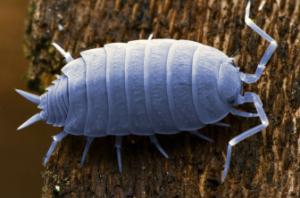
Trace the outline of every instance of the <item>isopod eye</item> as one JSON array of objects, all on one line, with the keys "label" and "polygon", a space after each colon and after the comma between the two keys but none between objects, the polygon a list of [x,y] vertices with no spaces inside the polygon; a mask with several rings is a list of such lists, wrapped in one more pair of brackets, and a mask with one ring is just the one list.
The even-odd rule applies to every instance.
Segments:
[{"label": "isopod eye", "polygon": [[231,105],[234,104],[238,96],[241,91],[241,81],[239,75],[239,69],[234,66],[231,59],[229,59],[229,60],[221,64],[219,72],[218,87],[219,94],[222,99],[227,103]]}]

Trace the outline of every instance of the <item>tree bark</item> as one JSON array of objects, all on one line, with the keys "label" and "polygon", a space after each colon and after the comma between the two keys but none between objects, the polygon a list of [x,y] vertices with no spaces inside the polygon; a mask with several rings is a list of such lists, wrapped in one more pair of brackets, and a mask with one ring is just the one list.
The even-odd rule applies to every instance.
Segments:
[{"label": "tree bark", "polygon": [[[159,136],[160,142],[172,158],[168,161],[160,155],[145,137],[130,136],[125,138],[122,151],[123,163],[123,173],[119,175],[114,148],[114,141],[113,137],[99,138],[92,145],[85,165],[81,169],[79,164],[85,141],[83,137],[68,136],[60,145],[43,172],[44,186],[42,190],[43,197],[204,197],[300,197],[300,85],[300,36],[299,32],[300,14],[300,2],[293,0],[279,1],[267,0],[264,5],[258,0],[252,1],[251,16],[255,22],[277,40],[279,47],[271,59],[261,79],[255,84],[244,88],[256,92],[261,98],[270,121],[269,128],[235,146],[233,152],[230,171],[225,183],[220,182],[228,141],[237,134],[259,123],[258,119],[247,119],[231,116],[224,120],[231,124],[231,128],[207,127],[202,131],[216,141],[211,144],[197,139],[186,133],[168,136]],[[73,0],[53,1],[31,0],[25,40],[26,54],[31,61],[28,74],[28,84],[31,89],[43,91],[65,63],[51,45],[54,40],[78,58],[80,51],[91,48],[101,47],[106,43],[127,41],[147,38],[151,32],[155,38],[164,38],[187,39],[210,45],[223,51],[230,56],[235,56],[240,69],[249,73],[254,71],[268,44],[245,25],[244,20],[246,1],[230,0],[225,1],[211,0],[186,1],[180,0],[172,1],[114,0],[110,1],[100,0]],[[245,110],[253,110],[252,106],[246,106]]]}]

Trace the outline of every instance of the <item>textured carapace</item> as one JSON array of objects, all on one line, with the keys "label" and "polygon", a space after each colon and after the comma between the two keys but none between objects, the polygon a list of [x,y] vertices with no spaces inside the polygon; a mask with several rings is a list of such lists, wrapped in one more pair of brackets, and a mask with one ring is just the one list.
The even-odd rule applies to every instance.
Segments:
[{"label": "textured carapace", "polygon": [[[245,23],[261,36],[269,41],[270,45],[259,63],[255,74],[247,74],[240,72],[238,67],[234,65],[233,60],[217,49],[196,42],[185,40],[159,39],[137,40],[126,43],[116,43],[108,44],[103,47],[81,52],[81,58],[73,59],[71,55],[56,44],[53,44],[65,58],[68,63],[62,70],[62,74],[58,77],[41,97],[19,90],[17,92],[40,107],[41,112],[35,115],[17,129],[23,128],[39,120],[44,120],[49,124],[64,128],[62,132],[56,135],[46,155],[44,162],[46,164],[57,144],[68,134],[87,136],[87,141],[81,162],[83,164],[89,148],[94,138],[110,135],[116,136],[116,147],[119,170],[121,171],[121,148],[122,136],[131,134],[149,136],[151,141],[166,158],[168,156],[156,139],[155,134],[173,134],[182,131],[186,131],[212,143],[211,139],[197,132],[207,124],[225,125],[219,122],[229,113],[245,117],[260,117],[261,124],[250,129],[233,138],[228,145],[226,162],[222,178],[223,182],[229,169],[232,146],[267,127],[268,121],[259,98],[255,93],[248,92],[242,93],[242,82],[249,83],[256,82],[260,77],[266,64],[277,46],[275,41],[249,19],[250,2],[246,9]],[[237,110],[235,106],[246,103],[253,103],[258,113],[251,113]]]}]

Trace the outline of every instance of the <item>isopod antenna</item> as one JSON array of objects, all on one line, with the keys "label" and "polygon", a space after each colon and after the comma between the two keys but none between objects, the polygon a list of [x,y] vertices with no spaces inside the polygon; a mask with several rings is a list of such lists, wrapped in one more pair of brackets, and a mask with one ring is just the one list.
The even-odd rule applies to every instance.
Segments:
[{"label": "isopod antenna", "polygon": [[[237,101],[237,105],[241,105],[247,103],[251,103],[255,106],[257,113],[252,113],[242,112],[236,109],[232,109],[231,112],[232,114],[237,115],[244,117],[259,117],[261,124],[260,124],[249,129],[236,136],[230,140],[227,149],[226,160],[222,177],[221,181],[224,182],[229,170],[231,158],[232,148],[239,143],[244,140],[260,132],[268,126],[269,122],[266,114],[263,108],[263,105],[258,95],[254,93],[250,92],[245,92],[244,95],[240,95]],[[277,44],[275,40],[259,27],[249,18],[250,8],[250,1],[249,1],[246,8],[245,22],[251,29],[257,33],[266,40],[270,42],[270,44],[260,61],[256,69],[255,74],[250,74],[240,73],[240,77],[242,81],[249,84],[257,81],[261,76],[265,67],[266,63],[267,63],[277,47]]]},{"label": "isopod antenna", "polygon": [[241,72],[240,75],[241,80],[244,82],[249,84],[254,83],[260,78],[265,68],[265,66],[269,60],[276,49],[277,48],[277,44],[275,40],[269,35],[259,27],[249,18],[250,10],[250,1],[249,1],[246,8],[245,21],[246,24],[254,31],[259,34],[262,38],[266,39],[270,43],[264,54],[261,59],[256,69],[255,74],[246,74]]}]

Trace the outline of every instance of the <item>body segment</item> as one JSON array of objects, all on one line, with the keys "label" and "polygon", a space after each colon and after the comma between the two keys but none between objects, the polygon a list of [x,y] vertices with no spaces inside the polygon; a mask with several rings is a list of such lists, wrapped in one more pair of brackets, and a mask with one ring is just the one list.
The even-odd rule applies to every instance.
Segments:
[{"label": "body segment", "polygon": [[86,74],[86,82],[87,104],[87,114],[85,127],[84,131],[84,135],[92,137],[97,137],[106,136],[107,127],[108,119],[108,102],[106,84],[106,51],[102,48],[98,48],[96,49],[88,50],[80,53],[83,59],[87,69]]},{"label": "body segment", "polygon": [[144,65],[145,55],[145,48],[147,44],[147,40],[138,40],[136,41],[132,41],[127,44],[126,49],[125,72],[125,81],[126,97],[128,110],[128,114],[130,130],[132,134],[139,135],[141,132],[146,135],[150,135],[153,134],[153,128],[152,124],[148,115],[146,104],[146,96],[144,86],[145,86],[144,77],[144,73],[145,69]]},{"label": "body segment", "polygon": [[[69,104],[69,108],[66,120],[65,121],[64,130],[68,133],[74,135],[83,135],[85,127],[87,114],[87,101],[86,94],[87,96],[86,87],[86,66],[82,58],[74,59],[70,64],[67,64],[61,71],[66,75],[68,82],[68,88],[69,98],[68,96]],[[50,93],[52,92],[47,92]]]},{"label": "body segment", "polygon": [[[174,40],[168,39],[163,39],[158,42],[155,39],[148,42],[145,50],[144,69],[144,82],[145,98],[148,115],[151,123],[156,133],[173,133],[177,131],[174,121],[170,112],[167,91],[167,71],[166,69],[168,54],[170,47],[173,44]],[[164,65],[164,67],[161,66]]]},{"label": "body segment", "polygon": [[[192,75],[193,61],[193,57],[198,55],[196,52],[198,48],[203,48],[200,44],[190,41],[178,41],[173,43],[169,50],[166,69],[167,71],[167,92],[170,110],[173,119],[176,127],[178,131],[193,130],[203,127],[201,120],[197,116],[193,99],[192,94]],[[205,53],[203,49],[203,53]]]},{"label": "body segment", "polygon": [[108,117],[108,121],[107,134],[112,135],[129,135],[129,124],[127,103],[125,87],[125,67],[126,47],[126,43],[114,43],[103,46],[106,52],[106,82],[108,101],[108,108],[109,112]]}]

